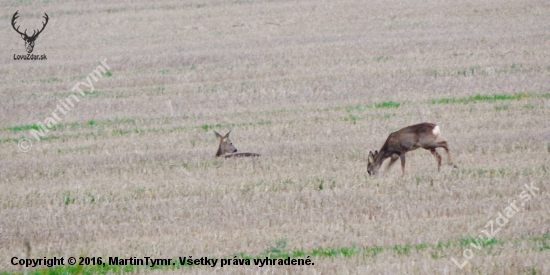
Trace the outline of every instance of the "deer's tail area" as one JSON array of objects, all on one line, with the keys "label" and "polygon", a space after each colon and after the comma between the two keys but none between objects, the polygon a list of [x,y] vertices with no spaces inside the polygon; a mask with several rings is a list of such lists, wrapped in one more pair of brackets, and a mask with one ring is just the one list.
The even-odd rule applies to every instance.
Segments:
[{"label": "deer's tail area", "polygon": [[441,131],[440,133],[440,129],[439,126],[436,125],[432,131],[432,132],[436,137],[440,135]]}]

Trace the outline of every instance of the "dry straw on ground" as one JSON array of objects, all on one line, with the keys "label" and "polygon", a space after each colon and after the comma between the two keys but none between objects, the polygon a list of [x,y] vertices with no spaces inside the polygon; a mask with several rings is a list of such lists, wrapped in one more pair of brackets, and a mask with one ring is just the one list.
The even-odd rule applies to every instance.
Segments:
[{"label": "dry straw on ground", "polygon": [[[197,267],[174,270],[141,268],[140,273],[164,274],[328,274],[550,274],[549,158],[550,154],[550,4],[546,1],[204,1],[127,2],[87,1],[5,1],[1,3],[0,142],[0,270],[20,271],[10,264],[11,257],[25,255],[25,239],[32,244],[31,257],[99,256],[176,258],[182,256],[226,258],[241,253],[255,257],[273,251],[313,253],[322,249],[335,255],[313,256],[314,267]],[[438,174],[436,161],[427,150],[408,152],[405,178],[397,167],[370,178],[366,170],[368,150],[379,149],[390,132],[423,121],[438,123],[459,169],[444,167]],[[49,116],[59,102],[105,58],[111,69],[41,142],[29,135],[29,127]],[[493,241],[478,249],[462,271],[450,259],[462,262],[471,237],[477,237],[488,222],[517,198],[527,183],[540,189],[502,228]],[[14,61],[11,55],[25,53],[23,40],[9,26],[12,14],[18,9],[24,28],[40,25],[40,16],[47,11],[50,22],[36,42],[34,54],[47,54],[48,61]],[[229,131],[238,150],[262,153],[262,158],[216,159],[217,140],[211,130]],[[23,135],[35,142],[28,154],[18,151],[17,142]]]}]

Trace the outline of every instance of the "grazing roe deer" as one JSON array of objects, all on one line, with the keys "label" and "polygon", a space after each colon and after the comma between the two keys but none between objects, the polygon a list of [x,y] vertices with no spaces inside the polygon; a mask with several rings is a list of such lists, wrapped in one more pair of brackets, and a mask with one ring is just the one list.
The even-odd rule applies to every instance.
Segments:
[{"label": "grazing roe deer", "polygon": [[218,132],[214,131],[215,135],[220,139],[220,142],[218,150],[216,154],[216,157],[224,156],[225,158],[238,157],[256,157],[260,156],[260,154],[247,152],[239,153],[237,153],[237,149],[233,144],[229,137],[231,130],[224,136],[220,135]]},{"label": "grazing roe deer", "polygon": [[442,157],[435,149],[439,147],[444,148],[448,156],[448,164],[456,168],[458,167],[452,163],[447,143],[446,141],[437,141],[440,131],[439,126],[432,123],[421,123],[406,127],[390,134],[379,152],[369,152],[367,168],[369,175],[376,175],[381,165],[385,159],[390,158],[391,159],[387,167],[388,170],[400,157],[403,176],[405,175],[405,153],[419,148],[423,148],[430,151],[437,159],[438,163],[438,171],[440,171]]}]

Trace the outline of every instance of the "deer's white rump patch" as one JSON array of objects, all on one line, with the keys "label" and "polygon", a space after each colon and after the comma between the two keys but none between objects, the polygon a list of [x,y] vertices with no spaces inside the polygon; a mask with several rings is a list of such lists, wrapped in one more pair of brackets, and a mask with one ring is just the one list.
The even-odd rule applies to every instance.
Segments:
[{"label": "deer's white rump patch", "polygon": [[432,131],[432,132],[435,136],[439,136],[440,132],[440,130],[439,126],[436,125]]}]

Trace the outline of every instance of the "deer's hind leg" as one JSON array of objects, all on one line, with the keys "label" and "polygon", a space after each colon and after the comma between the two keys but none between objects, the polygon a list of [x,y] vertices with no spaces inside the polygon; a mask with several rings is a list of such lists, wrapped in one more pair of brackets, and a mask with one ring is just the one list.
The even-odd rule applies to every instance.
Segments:
[{"label": "deer's hind leg", "polygon": [[399,156],[401,161],[402,173],[403,178],[405,175],[405,161],[406,163],[405,155],[406,154],[402,153]]},{"label": "deer's hind leg", "polygon": [[438,164],[438,173],[440,170],[442,158],[441,155],[437,152],[435,148],[429,148],[429,150],[432,154],[435,158],[436,157]]},{"label": "deer's hind leg", "polygon": [[451,156],[448,146],[447,142],[445,141],[439,141],[434,148],[435,151],[435,148],[440,147],[445,149],[448,159],[447,164],[453,167],[454,168],[458,168],[453,162]]}]

